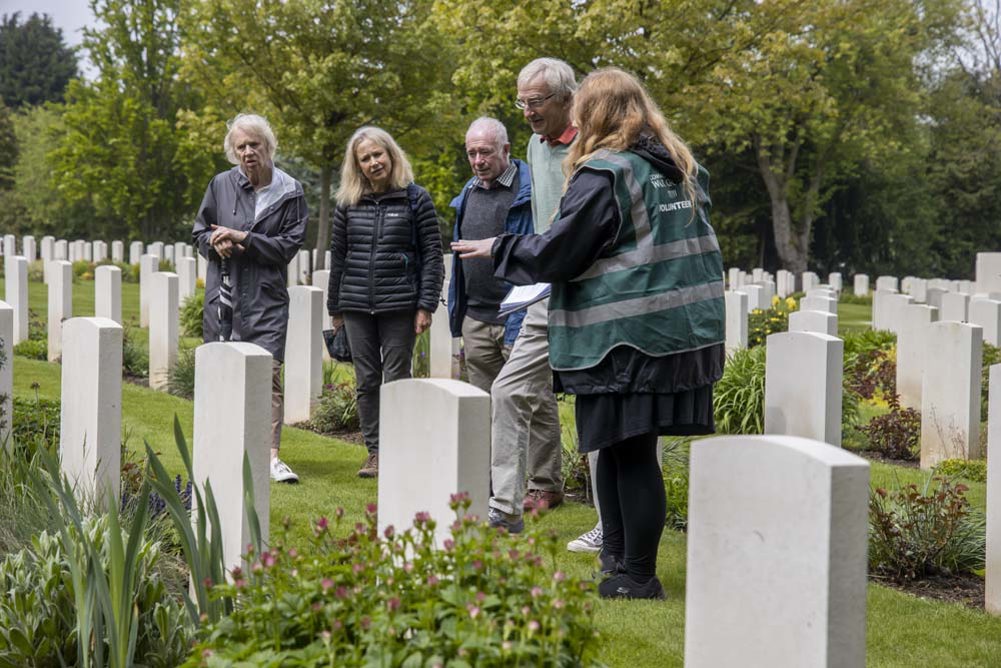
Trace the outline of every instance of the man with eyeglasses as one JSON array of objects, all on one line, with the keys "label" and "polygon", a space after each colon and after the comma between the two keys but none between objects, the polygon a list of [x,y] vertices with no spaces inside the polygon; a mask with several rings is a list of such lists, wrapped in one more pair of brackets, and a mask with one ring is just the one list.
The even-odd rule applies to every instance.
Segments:
[{"label": "man with eyeglasses", "polygon": [[[492,475],[493,495],[490,500],[489,519],[491,525],[520,531],[523,511],[536,507],[557,507],[563,500],[562,449],[558,407],[552,388],[552,376],[548,355],[548,303],[547,299],[529,306],[509,359],[492,385]],[[572,69],[565,62],[550,58],[539,58],[526,65],[518,75],[516,104],[534,132],[527,149],[527,161],[531,171],[531,204],[535,233],[546,232],[558,208],[563,186],[562,162],[577,134],[569,119],[576,82]]]},{"label": "man with eyeglasses", "polygon": [[[471,124],[466,134],[465,147],[473,176],[450,205],[457,211],[453,239],[485,239],[503,233],[532,234],[531,183],[528,165],[520,160],[510,158],[510,146],[505,126],[495,118],[481,117]],[[485,262],[464,263],[453,253],[453,266],[448,295],[449,320],[452,336],[463,337],[466,367],[470,383],[488,393],[494,380],[505,363],[520,329],[524,313],[520,311],[507,316],[498,315],[499,305],[510,289],[510,284],[493,276],[493,268]]]}]

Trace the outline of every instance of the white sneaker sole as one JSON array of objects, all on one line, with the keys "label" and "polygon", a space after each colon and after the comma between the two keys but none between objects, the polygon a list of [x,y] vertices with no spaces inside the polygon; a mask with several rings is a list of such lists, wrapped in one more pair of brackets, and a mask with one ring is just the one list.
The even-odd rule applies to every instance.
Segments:
[{"label": "white sneaker sole", "polygon": [[601,546],[593,546],[574,540],[567,543],[567,550],[571,552],[580,553],[599,553],[601,549]]}]

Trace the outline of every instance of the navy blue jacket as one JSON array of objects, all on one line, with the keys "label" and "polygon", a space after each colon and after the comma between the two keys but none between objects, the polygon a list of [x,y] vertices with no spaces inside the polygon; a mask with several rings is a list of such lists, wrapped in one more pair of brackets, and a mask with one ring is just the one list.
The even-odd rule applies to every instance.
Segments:
[{"label": "navy blue jacket", "polygon": [[[528,164],[518,159],[512,159],[518,170],[519,187],[508,213],[504,228],[505,233],[525,235],[535,234],[531,206],[531,179]],[[453,265],[448,293],[448,308],[451,333],[453,337],[461,337],[461,330],[466,311],[465,283],[462,268],[462,262],[454,252],[452,258]],[[453,241],[461,239],[461,227],[467,195],[476,182],[476,177],[472,177],[449,205],[456,210],[456,219],[453,236]],[[506,320],[504,342],[508,346],[513,345],[521,326],[526,311],[522,310],[510,315]]]}]

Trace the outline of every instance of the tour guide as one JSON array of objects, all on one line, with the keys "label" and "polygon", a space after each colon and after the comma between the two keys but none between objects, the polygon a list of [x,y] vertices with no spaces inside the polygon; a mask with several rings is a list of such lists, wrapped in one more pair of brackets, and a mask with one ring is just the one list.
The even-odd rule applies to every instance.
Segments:
[{"label": "tour guide", "polygon": [[598,586],[602,597],[663,598],[663,589],[656,576],[656,556],[666,514],[665,490],[656,451],[658,434],[702,434],[713,433],[712,386],[721,377],[724,361],[724,316],[722,262],[717,240],[708,220],[708,175],[695,162],[688,147],[670,129],[656,105],[635,77],[615,68],[597,70],[585,78],[574,98],[573,117],[580,133],[565,162],[571,174],[556,220],[545,234],[529,236],[502,235],[493,239],[455,242],[452,247],[464,259],[493,256],[496,276],[517,284],[552,281],[549,317],[550,360],[558,390],[574,394],[580,452],[599,451],[597,474],[604,534],[601,568],[609,577]]}]

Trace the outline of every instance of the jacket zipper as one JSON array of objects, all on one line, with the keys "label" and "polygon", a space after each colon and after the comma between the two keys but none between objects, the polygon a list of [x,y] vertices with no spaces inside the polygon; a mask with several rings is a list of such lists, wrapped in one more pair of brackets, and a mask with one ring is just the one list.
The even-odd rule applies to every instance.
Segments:
[{"label": "jacket zipper", "polygon": [[[381,234],[383,215],[384,210],[381,204],[377,204],[377,211],[375,223],[373,227],[370,254],[370,268],[375,268],[377,242]],[[369,270],[369,292],[370,314],[375,314],[374,290],[374,271]]]}]

